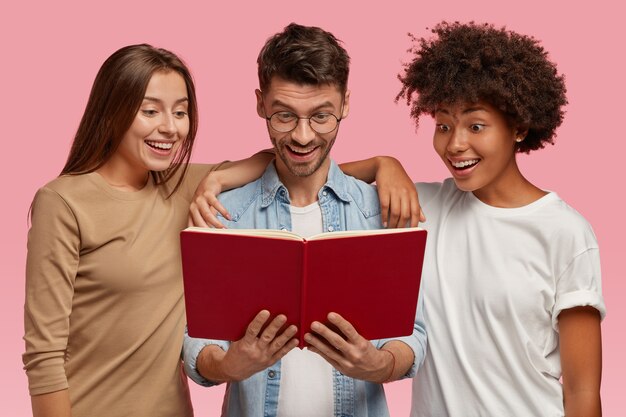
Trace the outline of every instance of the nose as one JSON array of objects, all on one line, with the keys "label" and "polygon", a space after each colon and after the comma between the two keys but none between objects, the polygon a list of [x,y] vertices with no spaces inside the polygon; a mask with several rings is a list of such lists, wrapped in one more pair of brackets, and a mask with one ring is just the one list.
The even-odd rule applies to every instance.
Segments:
[{"label": "nose", "polygon": [[314,140],[316,133],[311,127],[309,123],[309,119],[303,119],[299,119],[296,128],[292,132],[292,139],[302,145],[305,145]]},{"label": "nose", "polygon": [[468,149],[468,139],[466,133],[461,129],[454,129],[448,137],[448,142],[446,148],[447,151],[452,154],[460,153]]},{"label": "nose", "polygon": [[158,129],[160,133],[168,135],[174,135],[177,131],[177,127],[175,118],[173,114],[169,114],[164,111],[163,116],[160,124]]}]

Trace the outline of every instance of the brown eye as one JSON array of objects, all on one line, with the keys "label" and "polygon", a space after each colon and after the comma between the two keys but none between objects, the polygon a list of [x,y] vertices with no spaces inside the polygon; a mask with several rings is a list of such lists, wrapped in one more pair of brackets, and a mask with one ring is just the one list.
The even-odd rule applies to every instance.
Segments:
[{"label": "brown eye", "polygon": [[484,128],[485,126],[481,124],[473,124],[470,126],[470,130],[475,133],[477,133],[481,132]]}]

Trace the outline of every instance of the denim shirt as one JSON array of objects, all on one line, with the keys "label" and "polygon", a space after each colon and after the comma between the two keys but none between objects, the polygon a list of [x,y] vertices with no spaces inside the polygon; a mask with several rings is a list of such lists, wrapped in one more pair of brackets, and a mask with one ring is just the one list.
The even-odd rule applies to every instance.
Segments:
[{"label": "denim shirt", "polygon": [[[224,193],[220,197],[220,201],[230,213],[232,220],[220,219],[228,228],[291,229],[290,201],[288,191],[280,181],[273,163],[268,166],[261,178],[241,188]],[[318,193],[322,215],[324,232],[381,228],[381,212],[376,189],[368,184],[345,175],[332,160],[327,181]],[[281,376],[281,362],[279,361],[270,367],[242,381],[228,383],[223,408],[223,416],[233,417],[276,416]],[[388,409],[382,385],[348,377],[333,369],[334,417],[354,417],[389,416]],[[185,334],[183,353],[186,373],[195,382],[204,386],[216,385],[201,376],[196,369],[196,360],[201,350],[209,344],[216,344],[226,351],[229,347],[229,341],[192,338]],[[375,340],[371,342],[378,349],[391,340],[398,340],[407,344],[414,352],[414,362],[404,377],[413,377],[426,352],[426,333],[421,313],[421,300],[412,335],[393,339]]]}]

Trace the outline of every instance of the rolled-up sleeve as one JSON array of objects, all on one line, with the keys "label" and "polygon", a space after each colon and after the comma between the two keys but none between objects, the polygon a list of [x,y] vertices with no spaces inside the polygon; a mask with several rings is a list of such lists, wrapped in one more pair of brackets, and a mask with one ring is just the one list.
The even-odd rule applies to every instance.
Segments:
[{"label": "rolled-up sleeve", "polygon": [[207,387],[217,385],[221,383],[208,380],[199,373],[197,367],[197,360],[200,353],[205,346],[212,345],[217,345],[226,352],[231,342],[190,337],[186,328],[185,333],[183,347],[183,354],[184,368],[187,375],[190,378],[199,385]]}]

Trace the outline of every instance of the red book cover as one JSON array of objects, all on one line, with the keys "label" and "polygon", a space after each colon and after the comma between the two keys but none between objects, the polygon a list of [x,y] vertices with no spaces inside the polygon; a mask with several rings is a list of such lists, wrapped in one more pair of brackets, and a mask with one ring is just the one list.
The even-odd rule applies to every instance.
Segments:
[{"label": "red book cover", "polygon": [[327,323],[326,316],[331,311],[338,313],[351,322],[358,332],[369,340],[410,335],[413,328],[427,232],[417,228],[323,233],[306,239],[289,232],[261,229],[252,230],[188,228],[181,233],[181,247],[186,309],[189,336],[222,340],[237,340],[243,337],[247,326],[259,311],[266,309],[273,315],[286,314],[289,324],[296,324],[301,348],[305,346],[303,337],[314,320]]}]

